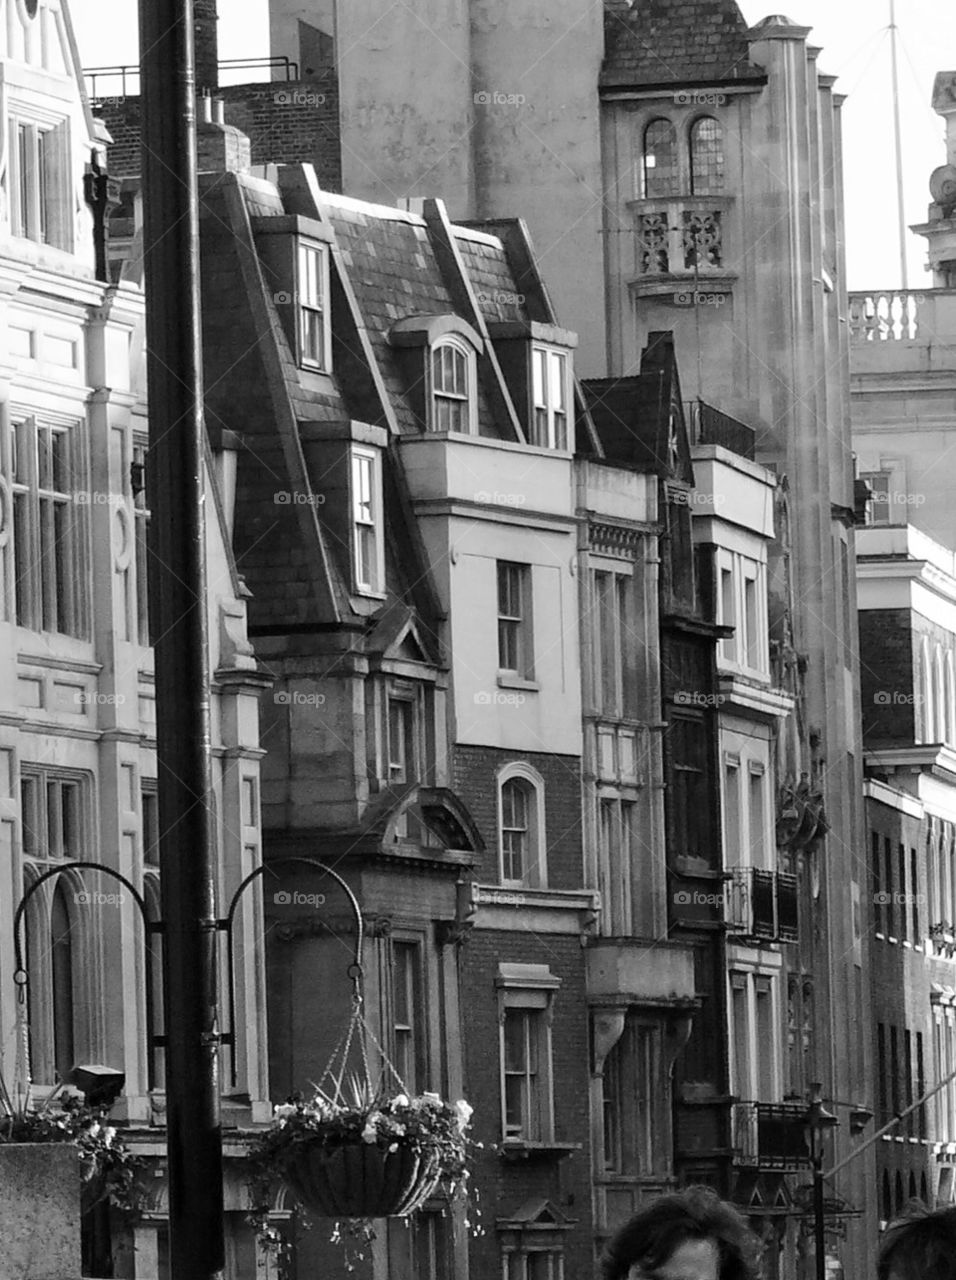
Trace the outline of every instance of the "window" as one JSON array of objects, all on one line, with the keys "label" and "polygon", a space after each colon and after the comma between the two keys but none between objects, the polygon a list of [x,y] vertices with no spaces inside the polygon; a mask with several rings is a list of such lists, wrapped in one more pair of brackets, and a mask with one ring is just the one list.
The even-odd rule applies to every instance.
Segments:
[{"label": "window", "polygon": [[300,363],[306,366],[326,371],[331,368],[328,297],[328,251],[324,246],[301,241],[298,246],[298,306]]},{"label": "window", "polygon": [[766,781],[763,769],[752,764],[749,770],[749,864],[758,868],[767,868],[769,860],[765,816],[766,811],[765,796]]},{"label": "window", "polygon": [[564,1280],[563,1251],[550,1248],[530,1248],[525,1251],[514,1251],[505,1253],[505,1280]]},{"label": "window", "polygon": [[432,417],[431,426],[434,431],[468,433],[472,430],[473,412],[474,356],[462,342],[446,339],[433,347],[431,354],[432,404]]},{"label": "window", "polygon": [[142,840],[143,860],[145,865],[158,867],[160,862],[159,847],[159,811],[158,796],[157,791],[144,789],[141,793],[142,823]]},{"label": "window", "polygon": [[599,885],[602,901],[603,927],[612,936],[622,936],[630,932],[631,920],[631,862],[635,828],[634,803],[617,799],[606,799],[599,802]]},{"label": "window", "polygon": [[388,1280],[453,1280],[453,1264],[450,1256],[448,1220],[440,1213],[421,1210],[409,1218],[390,1220],[388,1224]]},{"label": "window", "polygon": [[631,600],[632,576],[596,570],[593,575],[593,607],[591,615],[594,627],[594,684],[595,704],[600,711],[609,716],[622,717],[634,714],[635,683],[633,669],[634,634],[631,624]]},{"label": "window", "polygon": [[416,942],[394,941],[392,948],[393,1049],[395,1066],[399,1076],[409,1094],[420,1093],[425,1086],[425,1049],[423,1015],[421,946]]},{"label": "window", "polygon": [[709,195],[722,194],[724,187],[724,160],[722,146],[722,132],[718,121],[711,117],[704,117],[694,122],[690,131],[691,191],[693,195]]},{"label": "window", "polygon": [[[77,1010],[82,957],[78,953],[81,934],[81,913],[89,910],[80,880],[67,872],[48,881],[32,895],[26,911],[25,926],[30,1059],[34,1080],[45,1085],[64,1078],[75,1064],[77,1053]],[[41,771],[22,773],[20,789],[24,892],[38,875],[61,863],[82,859],[86,852],[83,839],[83,794],[81,781]]]},{"label": "window", "polygon": [[13,118],[10,123],[11,187],[11,229],[15,236],[67,250],[72,247],[69,204],[65,197],[65,180],[70,164],[67,124],[42,123]]},{"label": "window", "polygon": [[415,755],[415,704],[411,699],[390,697],[388,699],[388,778],[391,783],[403,784],[413,780],[417,775]]},{"label": "window", "polygon": [[529,680],[533,679],[531,570],[529,565],[498,561],[497,566],[498,613],[498,640],[499,670]]},{"label": "window", "polygon": [[147,503],[145,480],[147,445],[145,441],[136,441],[133,445],[133,453],[130,475],[134,509],[136,620],[136,636],[140,645],[147,646],[152,642],[149,624],[149,607],[147,533],[150,515]]},{"label": "window", "polygon": [[660,1171],[666,1135],[662,1130],[661,1099],[665,1086],[664,1068],[662,1063],[659,1026],[628,1018],[621,1036],[605,1059],[603,1075],[605,1167],[607,1172],[629,1176],[654,1174]]},{"label": "window", "polygon": [[546,881],[544,842],[543,786],[540,778],[529,766],[513,765],[499,779],[499,821],[500,873],[502,883],[527,887],[544,885]]},{"label": "window", "polygon": [[534,346],[532,353],[533,383],[533,422],[532,443],[538,446],[562,450],[570,448],[568,424],[568,361],[565,354]]},{"label": "window", "polygon": [[869,525],[892,523],[890,482],[893,474],[887,471],[861,473],[860,477],[869,487],[872,495],[867,505],[867,513],[866,520]]},{"label": "window", "polygon": [[670,818],[674,836],[673,850],[679,856],[711,860],[712,840],[710,825],[711,802],[708,792],[707,729],[704,720],[680,714],[670,719],[667,731],[671,762]]},{"label": "window", "polygon": [[646,199],[670,197],[679,193],[677,134],[674,126],[668,119],[658,118],[650,122],[645,128],[643,143],[641,196]]},{"label": "window", "polygon": [[723,798],[724,820],[724,846],[727,866],[736,866],[743,865],[742,852],[742,840],[740,810],[740,771],[738,757],[724,759],[724,794]]},{"label": "window", "polygon": [[778,1100],[778,1045],[773,978],[769,975],[751,972],[735,971],[730,976],[733,1059],[733,1091],[741,1100],[771,1102]]},{"label": "window", "polygon": [[18,624],[30,630],[85,636],[86,616],[80,517],[74,500],[80,474],[77,428],[71,426],[50,424],[31,418],[15,423],[13,435],[13,482],[16,615]]},{"label": "window", "polygon": [[[721,567],[720,572],[720,598],[721,612],[719,621],[721,626],[736,627],[736,614],[734,577],[732,569],[728,567]],[[731,636],[720,640],[722,658],[729,662],[734,662],[737,643],[736,636]]]},{"label": "window", "polygon": [[361,592],[376,594],[381,592],[384,580],[384,557],[382,531],[382,507],[380,457],[376,451],[353,447],[351,458],[352,507],[353,519],[353,569],[356,589]]},{"label": "window", "polygon": [[759,623],[758,588],[756,577],[747,575],[744,579],[744,604],[746,665],[753,669],[759,669],[764,666],[762,650],[763,646]]},{"label": "window", "polygon": [[551,1030],[552,1001],[561,981],[552,975],[546,965],[500,963],[496,980],[499,995],[502,1130],[505,1140],[548,1143],[554,1138]]}]

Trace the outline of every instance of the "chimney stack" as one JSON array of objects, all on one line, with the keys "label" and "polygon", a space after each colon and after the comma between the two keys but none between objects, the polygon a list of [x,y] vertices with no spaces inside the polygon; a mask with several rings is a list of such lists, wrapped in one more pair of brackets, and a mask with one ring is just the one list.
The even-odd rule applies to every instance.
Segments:
[{"label": "chimney stack", "polygon": [[198,94],[215,92],[218,87],[218,39],[217,26],[218,20],[216,0],[194,0],[195,63],[196,89]]}]

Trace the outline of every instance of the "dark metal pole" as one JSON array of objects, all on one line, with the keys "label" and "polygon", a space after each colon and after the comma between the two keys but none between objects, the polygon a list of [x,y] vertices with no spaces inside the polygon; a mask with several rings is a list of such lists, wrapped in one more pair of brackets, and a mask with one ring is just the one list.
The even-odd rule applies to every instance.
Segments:
[{"label": "dark metal pole", "polygon": [[163,952],[170,1243],[170,1272],[174,1280],[221,1280],[224,1266],[223,1183],[219,1109],[215,867],[208,797],[210,793],[208,658],[204,553],[202,370],[195,134],[194,19],[192,0],[139,0],[142,72],[144,249],[148,361],[151,612],[155,644],[162,912],[166,928]]},{"label": "dark metal pole", "polygon": [[815,1134],[815,1148],[813,1166],[814,1237],[815,1241],[815,1280],[826,1280],[825,1200],[824,1195],[823,1160],[822,1137]]}]

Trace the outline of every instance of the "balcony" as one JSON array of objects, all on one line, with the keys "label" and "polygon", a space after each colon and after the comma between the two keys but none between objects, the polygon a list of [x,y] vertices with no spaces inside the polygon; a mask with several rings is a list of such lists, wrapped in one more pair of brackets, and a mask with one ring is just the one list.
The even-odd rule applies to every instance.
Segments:
[{"label": "balcony", "polygon": [[725,917],[729,933],[740,939],[753,939],[759,942],[795,943],[799,938],[798,891],[796,875],[750,867],[731,868],[725,903]]},{"label": "balcony", "polygon": [[[727,216],[733,203],[732,198],[716,196],[685,197],[632,201],[629,206],[633,214],[636,243],[635,279],[631,285],[639,295],[673,292],[676,284],[686,289],[693,282],[702,292],[713,293],[728,292],[737,275],[725,266],[731,257],[727,244]],[[692,290],[687,306],[693,302]]]},{"label": "balcony", "polygon": [[803,1104],[739,1102],[732,1105],[731,1118],[734,1163],[738,1166],[778,1172],[792,1172],[808,1167],[811,1162],[811,1155],[806,1139],[805,1122],[806,1108]]},{"label": "balcony", "polygon": [[751,461],[755,460],[755,446],[756,434],[754,429],[701,400],[697,399],[685,403],[685,410],[691,430],[693,444],[718,445]]},{"label": "balcony", "polygon": [[618,938],[598,938],[591,940],[585,953],[587,993],[591,1004],[639,1005],[645,1007],[686,1008],[696,1006],[693,952],[691,948],[668,941]]}]

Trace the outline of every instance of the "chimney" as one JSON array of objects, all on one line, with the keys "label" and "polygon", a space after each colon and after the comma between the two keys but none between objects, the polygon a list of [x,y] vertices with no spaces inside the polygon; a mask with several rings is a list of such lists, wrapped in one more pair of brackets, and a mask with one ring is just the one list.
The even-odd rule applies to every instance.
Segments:
[{"label": "chimney", "polygon": [[197,168],[199,173],[216,172],[245,172],[249,170],[251,161],[251,147],[249,137],[238,129],[224,122],[224,100],[205,95],[198,99],[196,134],[197,156]]},{"label": "chimney", "polygon": [[194,0],[195,64],[197,94],[214,92],[218,87],[218,64],[217,5],[216,0]]}]

